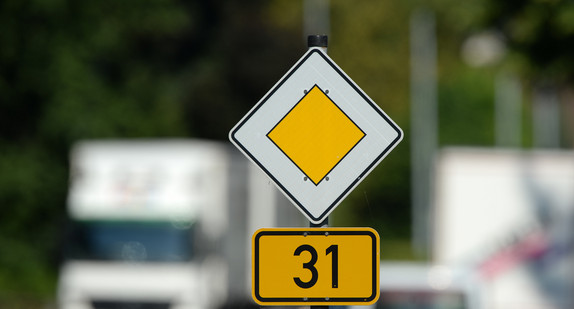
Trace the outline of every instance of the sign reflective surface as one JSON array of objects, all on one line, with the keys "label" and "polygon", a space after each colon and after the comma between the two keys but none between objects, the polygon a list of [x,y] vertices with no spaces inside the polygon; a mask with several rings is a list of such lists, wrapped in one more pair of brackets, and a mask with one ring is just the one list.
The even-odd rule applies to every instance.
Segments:
[{"label": "sign reflective surface", "polygon": [[252,292],[254,300],[261,305],[330,305],[373,304],[379,297],[379,237],[376,231],[370,228],[283,228],[279,229],[260,229],[252,237]]}]

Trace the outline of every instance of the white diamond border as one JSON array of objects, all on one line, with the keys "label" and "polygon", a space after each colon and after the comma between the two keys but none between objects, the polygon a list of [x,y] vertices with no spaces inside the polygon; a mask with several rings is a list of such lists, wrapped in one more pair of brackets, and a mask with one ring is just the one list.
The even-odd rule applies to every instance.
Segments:
[{"label": "white diamond border", "polygon": [[[334,209],[403,138],[402,130],[319,48],[311,48],[243,118],[230,132],[230,139],[240,150],[269,176],[283,193],[296,205],[311,222],[321,223]],[[329,180],[324,179],[317,186],[310,180],[304,181],[305,174],[265,135],[302,99],[305,90],[309,90],[316,84],[324,91],[329,90],[328,96],[366,135],[328,175]]]}]

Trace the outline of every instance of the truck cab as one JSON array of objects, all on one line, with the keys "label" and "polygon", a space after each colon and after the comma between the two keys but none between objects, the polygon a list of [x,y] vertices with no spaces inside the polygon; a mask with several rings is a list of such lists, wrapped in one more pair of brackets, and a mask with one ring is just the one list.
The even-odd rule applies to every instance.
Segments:
[{"label": "truck cab", "polygon": [[222,257],[223,237],[226,232],[226,213],[228,198],[228,155],[226,146],[214,142],[196,141],[116,141],[86,141],[78,143],[70,153],[70,185],[67,204],[69,222],[64,252],[65,260],[61,269],[58,288],[58,300],[60,309],[171,308],[217,308],[225,297],[225,284],[227,265]]}]

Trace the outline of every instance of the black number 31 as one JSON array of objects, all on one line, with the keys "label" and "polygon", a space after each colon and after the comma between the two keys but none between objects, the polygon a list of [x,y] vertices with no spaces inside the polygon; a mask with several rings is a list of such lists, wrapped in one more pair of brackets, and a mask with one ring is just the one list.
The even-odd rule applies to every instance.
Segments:
[{"label": "black number 31", "polygon": [[[317,283],[319,275],[317,269],[315,265],[318,259],[318,254],[315,248],[308,244],[304,244],[296,248],[293,256],[299,256],[302,252],[306,251],[311,254],[311,259],[307,262],[303,264],[303,268],[308,269],[311,273],[311,279],[308,281],[303,281],[298,277],[293,278],[295,282],[299,287],[307,289],[313,287]],[[330,245],[326,250],[325,255],[332,254],[332,288],[338,288],[338,245]]]}]

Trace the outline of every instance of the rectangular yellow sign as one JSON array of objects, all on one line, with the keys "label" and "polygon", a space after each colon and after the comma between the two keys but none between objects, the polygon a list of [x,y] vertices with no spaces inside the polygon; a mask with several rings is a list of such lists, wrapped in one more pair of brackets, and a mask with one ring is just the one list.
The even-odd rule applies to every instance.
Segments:
[{"label": "rectangular yellow sign", "polygon": [[252,292],[254,300],[261,305],[365,305],[375,303],[379,296],[379,235],[374,229],[368,228],[270,228],[257,230],[252,239]]}]

